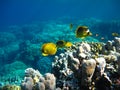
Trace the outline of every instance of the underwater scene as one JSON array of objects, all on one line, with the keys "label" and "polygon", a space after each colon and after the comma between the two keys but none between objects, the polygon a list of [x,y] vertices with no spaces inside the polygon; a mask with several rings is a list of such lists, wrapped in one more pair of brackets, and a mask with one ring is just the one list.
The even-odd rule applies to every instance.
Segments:
[{"label": "underwater scene", "polygon": [[120,90],[120,4],[120,0],[0,0],[0,90]]}]

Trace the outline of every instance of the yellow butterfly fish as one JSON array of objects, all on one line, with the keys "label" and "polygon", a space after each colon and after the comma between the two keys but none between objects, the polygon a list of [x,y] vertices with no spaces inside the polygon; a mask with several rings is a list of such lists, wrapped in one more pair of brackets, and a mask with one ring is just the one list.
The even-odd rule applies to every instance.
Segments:
[{"label": "yellow butterfly fish", "polygon": [[113,31],[112,36],[117,37],[119,36],[119,34],[115,32],[114,33]]},{"label": "yellow butterfly fish", "polygon": [[43,44],[41,49],[43,57],[44,56],[52,55],[56,54],[57,50],[56,44],[52,43],[47,43]]}]

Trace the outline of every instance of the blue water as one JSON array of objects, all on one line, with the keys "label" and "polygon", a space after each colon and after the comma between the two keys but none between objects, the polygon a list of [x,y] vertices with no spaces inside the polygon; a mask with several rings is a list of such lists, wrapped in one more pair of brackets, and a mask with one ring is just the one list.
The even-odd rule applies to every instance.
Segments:
[{"label": "blue water", "polygon": [[[77,26],[80,25],[85,25],[89,27],[91,32],[93,33],[93,36],[86,38],[87,41],[104,42],[114,39],[114,38],[115,37],[111,36],[112,31],[120,34],[120,0],[0,0],[0,67],[0,80],[0,85],[9,79],[10,78],[14,78],[19,75],[19,79],[22,80],[24,76],[24,70],[29,67],[40,70],[41,73],[44,74],[52,71],[52,64],[51,64],[54,60],[54,56],[64,52],[64,50],[59,50],[56,54],[52,56],[44,57],[41,54],[41,47],[44,43],[51,42],[57,42],[57,40],[66,40],[72,42],[78,42],[82,41],[81,39],[77,39],[75,36],[75,31]],[[71,23],[73,23],[73,30],[70,30],[69,25]],[[97,37],[94,35],[96,34],[100,35]],[[102,40],[101,37],[105,39]],[[12,83],[14,84],[14,80]]]},{"label": "blue water", "polygon": [[69,16],[75,18],[73,17],[78,17],[79,19],[88,18],[92,17],[95,18],[106,20],[116,19],[120,18],[120,14],[119,9],[120,11],[120,4],[119,6],[120,1],[118,0],[82,0],[0,0],[0,25],[1,27],[5,27],[9,25],[19,25],[29,23],[36,21],[42,21],[54,19],[65,16]]}]

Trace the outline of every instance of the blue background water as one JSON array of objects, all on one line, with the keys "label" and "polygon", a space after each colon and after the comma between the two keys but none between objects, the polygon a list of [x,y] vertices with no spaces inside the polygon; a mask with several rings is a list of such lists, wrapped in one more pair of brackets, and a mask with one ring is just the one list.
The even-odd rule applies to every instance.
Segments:
[{"label": "blue background water", "polygon": [[[43,74],[47,72],[51,72],[52,70],[52,63],[54,59],[54,55],[52,56],[45,57],[41,55],[41,48],[44,43],[49,42],[56,42],[59,40],[64,40],[72,42],[78,42],[82,41],[82,40],[75,37],[75,31],[77,26],[80,25],[85,25],[89,27],[91,32],[93,33],[93,36],[89,37],[84,40],[97,42],[99,41],[106,42],[107,40],[111,40],[115,38],[111,35],[112,32],[116,32],[120,34],[120,0],[0,0],[0,66],[0,79],[0,84],[6,81],[10,78],[14,78],[19,75],[18,79],[22,80],[24,76],[24,70],[29,67],[31,67],[35,69],[37,69]],[[64,49],[59,49],[55,55],[59,55],[60,53],[64,53]],[[73,23],[73,30],[70,30],[70,26],[69,28],[70,23]],[[101,40],[101,37],[106,38],[103,40]],[[95,34],[98,34],[98,37],[95,36]],[[114,21],[112,23],[112,20],[116,20]],[[7,31],[5,32],[1,32],[2,31]],[[20,82],[17,83],[20,84]],[[14,85],[14,80],[13,83]]]},{"label": "blue background water", "polygon": [[43,21],[46,20],[55,19],[59,17],[66,16],[77,17],[81,19],[85,18],[89,18],[91,17],[105,20],[116,19],[120,18],[120,1],[118,0],[0,0],[0,28],[5,27],[9,25],[17,25],[21,24],[30,23],[34,21],[39,21],[39,20]]}]

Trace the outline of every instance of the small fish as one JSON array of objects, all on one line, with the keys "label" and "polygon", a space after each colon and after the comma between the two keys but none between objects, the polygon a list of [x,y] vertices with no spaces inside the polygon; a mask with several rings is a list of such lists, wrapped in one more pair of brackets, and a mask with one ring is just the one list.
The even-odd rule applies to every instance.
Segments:
[{"label": "small fish", "polygon": [[43,57],[44,56],[52,55],[56,54],[57,50],[57,48],[56,44],[52,43],[46,43],[44,44],[43,44],[41,49]]},{"label": "small fish", "polygon": [[113,31],[112,36],[117,37],[119,36],[119,34],[115,32],[114,33]]},{"label": "small fish", "polygon": [[69,27],[70,27],[70,30],[74,29],[73,28],[73,24],[71,23]]},{"label": "small fish", "polygon": [[76,30],[76,37],[79,38],[83,39],[88,36],[91,36],[92,34],[89,30],[89,28],[85,26],[78,26],[78,28]]},{"label": "small fish", "polygon": [[65,46],[66,42],[64,40],[60,40],[56,42],[56,46],[59,48],[63,48]]},{"label": "small fish", "polygon": [[56,46],[59,48],[69,47],[73,45],[71,44],[73,43],[62,40],[60,40],[56,42]]},{"label": "small fish", "polygon": [[100,36],[98,35],[100,34],[95,34],[96,37]]},{"label": "small fish", "polygon": [[73,44],[70,42],[66,42],[65,47],[71,47]]},{"label": "small fish", "polygon": [[104,40],[106,38],[102,37],[101,36],[101,40]]}]

